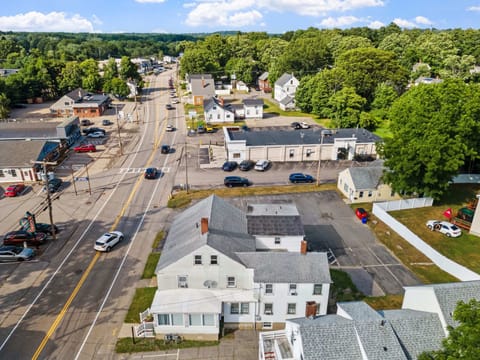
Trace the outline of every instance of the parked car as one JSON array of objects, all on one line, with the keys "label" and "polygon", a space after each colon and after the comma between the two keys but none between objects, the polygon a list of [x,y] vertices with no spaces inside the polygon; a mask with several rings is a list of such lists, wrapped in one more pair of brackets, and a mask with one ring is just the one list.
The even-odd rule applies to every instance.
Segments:
[{"label": "parked car", "polygon": [[264,171],[269,167],[270,163],[268,160],[258,160],[255,165],[254,169],[258,171]]},{"label": "parked car", "polygon": [[234,176],[228,176],[224,178],[224,185],[228,187],[230,187],[241,186],[246,187],[250,185],[250,183],[248,179],[244,177]]},{"label": "parked car", "polygon": [[201,125],[197,127],[197,133],[205,133],[206,131],[204,126]]},{"label": "parked car", "polygon": [[175,129],[173,125],[169,124],[168,124],[166,128],[166,131],[169,132],[173,132]]},{"label": "parked car", "polygon": [[156,168],[152,167],[145,169],[144,176],[144,178],[149,179],[156,179],[156,178],[158,174],[158,170]]},{"label": "parked car", "polygon": [[172,148],[168,145],[162,145],[161,148],[161,152],[162,154],[166,154],[170,153],[171,149]]},{"label": "parked car", "polygon": [[91,128],[83,129],[82,131],[84,135],[87,135],[91,133],[98,132],[103,132],[104,134],[106,133],[105,129],[100,128],[96,127],[89,127]]},{"label": "parked car", "polygon": [[292,122],[291,125],[292,128],[297,129],[301,129],[301,126],[299,122]]},{"label": "parked car", "polygon": [[298,173],[293,173],[289,175],[289,181],[292,183],[313,183],[315,180],[312,176],[308,174]]},{"label": "parked car", "polygon": [[108,119],[103,119],[102,121],[102,125],[104,126],[108,126],[113,124],[113,122],[112,122]]},{"label": "parked car", "polygon": [[4,193],[5,196],[8,197],[15,197],[21,194],[25,189],[25,185],[21,183],[19,183],[17,184],[11,185],[7,187]]},{"label": "parked car", "polygon": [[103,138],[105,137],[105,133],[104,132],[96,131],[97,132],[92,132],[87,134],[87,137],[90,138]]},{"label": "parked car", "polygon": [[113,231],[104,234],[98,239],[97,239],[95,243],[94,248],[96,251],[103,251],[108,252],[116,245],[124,239],[124,234],[118,231]]},{"label": "parked car", "polygon": [[171,110],[175,108],[170,104],[166,104],[166,108],[167,110]]},{"label": "parked car", "polygon": [[310,125],[308,123],[304,122],[300,122],[300,124],[299,124],[302,129],[306,129],[310,128]]},{"label": "parked car", "polygon": [[[36,232],[40,232],[45,234],[48,235],[53,235],[52,230],[52,225],[47,223],[37,223],[36,222],[35,227]],[[53,230],[55,233],[55,234],[59,232],[59,231],[58,227],[54,224],[53,226]]]},{"label": "parked car", "polygon": [[215,129],[212,127],[207,125],[205,128],[205,130],[207,133],[211,133],[215,132]]},{"label": "parked car", "polygon": [[81,122],[81,126],[88,126],[92,124],[94,124],[88,119],[82,119]]},{"label": "parked car", "polygon": [[[48,184],[49,192],[52,193],[56,192],[61,186],[63,182],[61,179],[57,178],[53,178],[48,181]],[[44,185],[43,191],[46,191],[46,187]]]},{"label": "parked car", "polygon": [[80,145],[75,147],[74,150],[74,152],[78,153],[91,152],[96,152],[96,146],[93,144],[83,144],[85,145]]},{"label": "parked car", "polygon": [[33,249],[29,248],[14,246],[11,245],[7,246],[0,246],[0,261],[4,262],[5,261],[20,261],[29,260],[34,257],[35,253]]},{"label": "parked car", "polygon": [[253,168],[255,164],[255,162],[251,160],[242,160],[239,165],[239,169],[242,171],[247,171]]},{"label": "parked car", "polygon": [[32,233],[22,230],[18,230],[16,231],[12,231],[7,233],[4,237],[3,241],[3,245],[14,245],[23,246],[24,242],[29,246],[37,246],[45,243],[46,239],[46,234],[40,232]]},{"label": "parked car", "polygon": [[457,237],[461,236],[462,233],[460,228],[454,224],[451,223],[446,221],[433,220],[429,220],[428,222],[427,220],[426,226],[432,231],[438,231],[443,234],[444,234],[448,237]]},{"label": "parked car", "polygon": [[236,169],[238,165],[237,162],[233,161],[226,161],[222,166],[222,170],[230,172]]},{"label": "parked car", "polygon": [[355,213],[358,219],[360,219],[362,222],[366,220],[363,219],[368,219],[368,213],[365,209],[360,207],[361,208],[356,208]]}]

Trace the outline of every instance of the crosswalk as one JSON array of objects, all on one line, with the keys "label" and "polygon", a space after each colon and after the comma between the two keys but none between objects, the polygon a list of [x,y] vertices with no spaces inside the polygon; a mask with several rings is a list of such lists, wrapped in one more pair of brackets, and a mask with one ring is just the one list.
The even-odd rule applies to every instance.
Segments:
[{"label": "crosswalk", "polygon": [[[144,172],[146,168],[120,168],[119,171],[120,174],[126,173],[129,174],[133,174],[142,173]],[[170,171],[170,167],[163,167],[159,170],[163,173],[169,173]]]}]

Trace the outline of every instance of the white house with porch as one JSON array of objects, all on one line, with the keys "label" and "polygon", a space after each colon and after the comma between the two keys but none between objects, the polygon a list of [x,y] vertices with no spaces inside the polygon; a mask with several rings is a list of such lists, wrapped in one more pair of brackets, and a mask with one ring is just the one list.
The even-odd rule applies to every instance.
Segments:
[{"label": "white house with porch", "polygon": [[[194,205],[177,216],[170,229],[156,271],[158,287],[149,311],[153,316],[152,328],[158,337],[173,333],[189,339],[217,340],[224,328],[275,329],[283,328],[286,319],[297,317],[307,311],[313,314],[326,314],[331,280],[326,253],[306,253],[307,246],[303,234],[297,227],[288,239],[289,230],[279,229],[274,231],[273,244],[278,241],[293,251],[269,251],[268,242],[263,240],[262,251],[258,251],[256,235],[248,233],[252,227],[260,234],[266,233],[256,225],[249,225],[250,220],[257,224],[260,218],[254,214],[255,219],[249,220],[247,214],[219,197],[213,195]],[[271,225],[277,224],[287,217],[293,216],[289,223],[297,223],[300,215],[283,212],[277,220],[271,218],[275,214],[269,214]]]}]

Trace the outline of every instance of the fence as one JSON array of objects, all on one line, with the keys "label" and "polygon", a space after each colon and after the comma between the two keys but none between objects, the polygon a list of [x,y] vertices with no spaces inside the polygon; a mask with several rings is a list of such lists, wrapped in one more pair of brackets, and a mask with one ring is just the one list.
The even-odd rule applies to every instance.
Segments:
[{"label": "fence", "polygon": [[389,216],[388,211],[414,208],[430,206],[433,204],[433,199],[425,198],[413,199],[379,203],[374,203],[372,213],[409,243],[426,256],[441,269],[462,281],[480,280],[480,275],[459,264],[449,259],[438,252],[390,215]]}]

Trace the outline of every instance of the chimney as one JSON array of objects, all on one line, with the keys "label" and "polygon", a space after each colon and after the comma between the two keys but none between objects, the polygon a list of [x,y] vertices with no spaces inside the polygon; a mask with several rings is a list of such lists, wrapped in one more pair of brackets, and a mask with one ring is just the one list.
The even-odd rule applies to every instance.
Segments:
[{"label": "chimney", "polygon": [[307,251],[307,241],[303,240],[302,239],[301,244],[300,253],[304,255],[306,255]]},{"label": "chimney", "polygon": [[222,106],[223,108],[224,104],[224,99],[222,98],[219,99],[220,106]]},{"label": "chimney", "polygon": [[315,317],[317,309],[315,301],[307,301],[306,304],[305,316],[306,318]]},{"label": "chimney", "polygon": [[202,235],[208,232],[208,218],[201,218],[201,233]]}]

